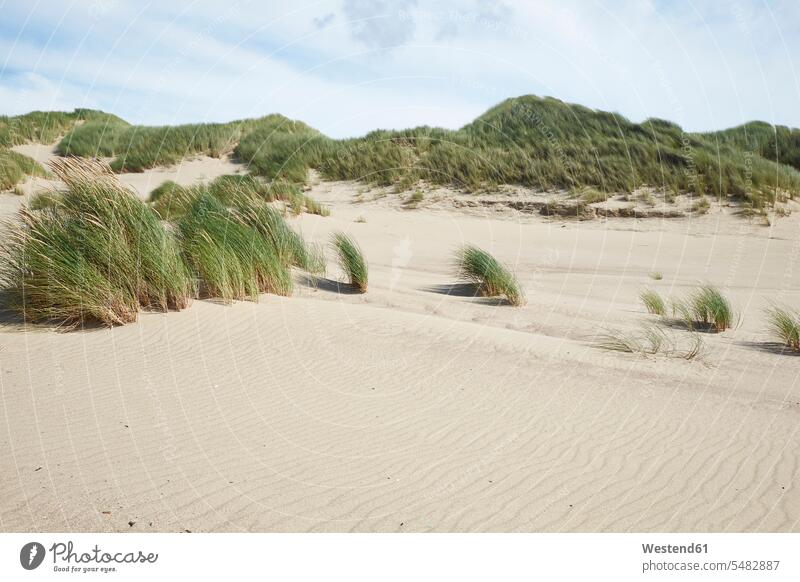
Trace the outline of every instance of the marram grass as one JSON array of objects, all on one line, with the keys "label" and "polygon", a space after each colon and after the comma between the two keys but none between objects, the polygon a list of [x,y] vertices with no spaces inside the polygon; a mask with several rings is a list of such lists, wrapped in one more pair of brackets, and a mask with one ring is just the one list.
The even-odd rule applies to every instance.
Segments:
[{"label": "marram grass", "polygon": [[13,189],[12,188],[27,176],[45,176],[46,172],[36,161],[29,157],[9,149],[0,146],[0,191]]},{"label": "marram grass", "polygon": [[768,322],[768,328],[771,334],[790,350],[796,352],[800,352],[800,312],[794,311],[781,307],[774,306],[766,311]]},{"label": "marram grass", "polygon": [[604,350],[648,356],[663,355],[669,357],[693,360],[702,356],[704,351],[704,344],[700,335],[696,333],[692,334],[689,342],[681,342],[673,335],[668,334],[662,326],[655,324],[647,324],[632,332],[627,332],[616,330],[611,330],[598,334],[594,339],[594,346]]},{"label": "marram grass", "polygon": [[736,316],[730,302],[717,287],[710,285],[703,285],[684,299],[673,301],[672,306],[673,316],[677,317],[689,330],[702,329],[718,333],[726,330],[734,326]]},{"label": "marram grass", "polygon": [[233,206],[243,202],[250,203],[282,201],[286,209],[297,215],[303,212],[325,216],[329,215],[328,209],[303,193],[298,185],[280,181],[269,184],[252,175],[222,175],[209,183],[191,186],[182,186],[172,181],[166,181],[151,192],[149,200],[154,210],[165,220],[176,220],[183,215],[196,197],[204,191],[226,206]]},{"label": "marram grass", "polygon": [[9,225],[9,232],[3,244],[4,261],[0,265],[0,281],[6,291],[7,307],[29,321],[75,326],[95,322],[107,325],[124,324],[135,320],[140,309],[181,309],[187,305],[195,291],[175,240],[164,227],[155,213],[121,185],[103,162],[60,157],[51,163],[52,170],[67,185],[57,204],[39,211],[21,210],[19,222]]},{"label": "marram grass", "polygon": [[265,203],[259,203],[251,201],[240,201],[236,207],[237,216],[242,222],[255,230],[269,241],[280,260],[287,266],[294,266],[314,274],[321,274],[325,272],[325,260],[322,248],[306,243],[301,235],[293,230],[278,211]]},{"label": "marram grass", "polygon": [[458,277],[475,285],[482,294],[489,297],[504,296],[511,305],[518,306],[524,304],[524,295],[514,274],[487,252],[477,247],[470,245],[465,245],[456,252],[455,261]]},{"label": "marram grass", "polygon": [[291,295],[292,281],[288,267],[278,254],[269,239],[238,218],[233,211],[207,192],[201,192],[193,201],[178,223],[182,248],[187,261],[197,276],[201,295],[209,297],[219,298],[226,302],[245,299],[257,300],[259,293],[273,293],[281,295]]},{"label": "marram grass", "polygon": [[662,316],[666,316],[666,307],[664,301],[658,293],[658,292],[648,289],[640,293],[640,298],[646,309],[651,314]]},{"label": "marram grass", "polygon": [[361,250],[356,241],[342,232],[337,232],[332,235],[331,240],[331,244],[338,258],[341,268],[348,277],[350,285],[357,289],[360,293],[366,293],[368,286],[368,266]]},{"label": "marram grass", "polygon": [[[636,124],[615,113],[594,110],[554,99],[530,95],[504,100],[459,130],[423,127],[394,131],[374,131],[360,138],[333,140],[303,123],[278,115],[219,124],[198,124],[169,127],[133,126],[111,115],[83,110],[72,113],[34,113],[13,118],[0,116],[0,148],[31,141],[47,143],[66,133],[58,147],[62,155],[111,157],[114,171],[139,171],[152,166],[174,163],[198,153],[217,157],[231,153],[253,173],[268,179],[300,184],[307,182],[311,168],[330,180],[354,180],[406,190],[421,180],[469,191],[510,184],[550,191],[591,188],[584,198],[600,202],[604,193],[633,192],[644,185],[669,193],[737,199],[756,208],[767,208],[783,197],[800,195],[800,155],[794,129],[757,122],[715,133],[686,133],[676,124],[656,118]],[[707,201],[694,205],[694,212],[707,211]]]}]

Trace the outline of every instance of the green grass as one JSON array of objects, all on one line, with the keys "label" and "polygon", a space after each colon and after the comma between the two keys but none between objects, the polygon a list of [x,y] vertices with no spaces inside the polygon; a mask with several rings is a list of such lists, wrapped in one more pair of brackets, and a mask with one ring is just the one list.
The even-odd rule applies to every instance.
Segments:
[{"label": "green grass", "polygon": [[713,133],[706,134],[707,137],[719,143],[733,146],[748,151],[753,152],[760,157],[792,166],[800,170],[800,130],[779,125],[774,126],[764,122],[755,121],[740,126]]},{"label": "green grass", "polygon": [[[419,127],[396,131],[374,131],[362,137],[340,140],[330,139],[303,123],[278,115],[232,122],[161,127],[132,126],[117,118],[99,113],[53,114],[49,126],[43,117],[17,122],[18,129],[5,131],[7,143],[69,130],[59,145],[59,152],[85,156],[111,156],[113,170],[139,171],[157,165],[170,164],[193,155],[204,154],[218,157],[232,151],[237,159],[247,164],[252,174],[271,180],[304,185],[312,168],[330,180],[354,180],[404,190],[422,180],[470,191],[492,189],[504,183],[549,191],[562,189],[584,191],[582,203],[589,204],[603,200],[607,193],[631,193],[642,187],[666,193],[739,199],[754,208],[765,208],[800,192],[800,141],[798,130],[757,123],[716,133],[687,133],[674,123],[653,118],[637,124],[615,113],[599,111],[549,98],[528,95],[503,101],[459,130]],[[288,201],[296,208],[309,205],[296,196]],[[702,197],[693,210],[707,211]],[[82,114],[86,123],[75,126],[75,119]]]},{"label": "green grass", "polygon": [[[686,134],[676,125],[653,119],[637,125],[618,115],[567,104],[554,99],[526,96],[503,102],[460,130],[452,131],[423,127],[400,131],[375,131],[362,138],[336,141],[311,133],[286,140],[273,135],[248,150],[253,165],[267,176],[286,171],[297,180],[303,180],[309,167],[318,169],[325,178],[356,180],[382,185],[411,184],[420,179],[468,190],[491,188],[501,184],[515,184],[544,190],[588,188],[588,203],[605,199],[603,192],[630,192],[644,185],[668,191],[738,197],[769,203],[771,192],[777,189],[800,192],[800,174],[793,168],[760,157],[750,158],[736,146],[720,145],[702,134]],[[269,164],[260,163],[260,155],[268,158]]]},{"label": "green grass", "polygon": [[326,269],[324,253],[322,249],[314,245],[307,244],[301,235],[294,231],[287,223],[279,212],[265,203],[245,200],[240,200],[236,208],[237,217],[240,221],[254,229],[271,243],[273,249],[284,265],[289,266],[294,266],[314,274],[323,274]]},{"label": "green grass", "polygon": [[604,202],[608,199],[608,194],[594,188],[588,187],[584,187],[576,190],[575,195],[580,198],[580,201],[586,204],[590,204]]},{"label": "green grass", "polygon": [[701,196],[690,205],[689,211],[694,213],[701,214],[706,214],[710,208],[710,204],[706,196]]},{"label": "green grass", "polygon": [[72,112],[50,112],[34,111],[23,115],[13,116],[0,116],[0,147],[8,147],[28,143],[35,143],[50,144],[73,128],[79,121],[95,121],[102,120],[118,122],[123,122],[118,117],[98,111],[85,109],[76,109]]},{"label": "green grass", "polygon": [[172,181],[165,182],[151,192],[149,200],[155,211],[165,220],[174,220],[181,217],[195,198],[202,192],[207,192],[225,206],[233,206],[241,201],[268,202],[279,200],[284,202],[286,207],[294,214],[305,212],[327,216],[329,211],[310,197],[304,194],[298,185],[280,181],[269,184],[252,175],[222,175],[208,184],[184,187]]},{"label": "green grass", "polygon": [[301,185],[281,179],[272,182],[268,188],[266,198],[271,201],[274,200],[279,200],[284,202],[287,209],[293,214],[298,215],[305,211],[310,214],[315,214],[323,216],[329,216],[329,210],[325,207],[303,193]]},{"label": "green grass", "polygon": [[410,195],[403,203],[407,208],[416,208],[420,202],[422,202],[424,198],[423,191],[417,190]]},{"label": "green grass", "polygon": [[524,295],[514,274],[487,252],[477,247],[470,245],[465,245],[456,252],[455,263],[458,277],[476,286],[482,295],[490,297],[504,296],[511,305],[518,306],[524,304]]},{"label": "green grass", "polygon": [[704,344],[699,334],[694,333],[688,342],[682,342],[672,335],[668,334],[662,326],[655,324],[648,324],[642,326],[634,332],[627,332],[616,330],[611,330],[597,335],[594,339],[594,346],[600,349],[611,351],[649,356],[660,354],[670,357],[693,360],[702,356],[704,351]]},{"label": "green grass", "polygon": [[246,299],[257,301],[259,293],[273,293],[281,295],[291,295],[292,281],[288,267],[275,250],[270,240],[250,225],[239,219],[235,213],[207,191],[200,191],[178,222],[181,244],[186,259],[198,279],[201,296],[223,299],[227,302]]},{"label": "green grass", "polygon": [[660,271],[655,271],[648,274],[649,277],[654,280],[661,280],[663,279],[663,275]]},{"label": "green grass", "polygon": [[359,246],[356,241],[344,233],[338,232],[331,235],[331,244],[337,256],[340,266],[349,279],[349,284],[361,293],[366,293],[368,286],[368,265]]},{"label": "green grass", "polygon": [[47,172],[35,160],[11,150],[12,146],[30,143],[50,144],[72,128],[80,121],[99,119],[120,119],[98,111],[76,109],[73,113],[61,112],[46,112],[36,111],[17,116],[0,116],[0,190],[11,189],[26,176],[46,176]]},{"label": "green grass", "polygon": [[719,333],[734,326],[735,313],[729,301],[717,287],[710,285],[704,285],[690,294],[687,298],[674,301],[672,306],[673,314],[691,330],[702,329]]},{"label": "green grass", "polygon": [[137,172],[155,166],[173,164],[187,157],[200,154],[218,157],[234,152],[243,137],[257,130],[288,132],[299,126],[308,127],[278,115],[271,115],[258,119],[249,119],[227,123],[192,124],[160,127],[134,126],[118,119],[95,119],[75,127],[58,144],[58,152],[63,155],[75,155],[87,157],[98,156],[113,157],[111,167],[116,171]]},{"label": "green grass", "polygon": [[135,320],[139,309],[180,309],[186,306],[195,292],[176,242],[155,214],[133,194],[119,184],[103,163],[65,158],[54,163],[53,170],[67,187],[58,204],[36,212],[22,210],[20,223],[14,224],[3,244],[4,261],[0,265],[0,282],[6,292],[7,307],[29,321],[75,326],[96,322],[106,325],[124,324]]},{"label": "green grass", "polygon": [[7,148],[0,147],[0,190],[10,190],[27,176],[45,176],[48,174],[43,167],[31,158]]},{"label": "green grass", "polygon": [[48,208],[52,208],[60,204],[63,196],[58,192],[54,191],[43,191],[37,193],[32,196],[27,206],[32,210],[43,210]]},{"label": "green grass", "polygon": [[666,316],[666,309],[665,302],[657,292],[652,290],[645,290],[640,295],[640,299],[649,313],[661,316]]},{"label": "green grass", "polygon": [[782,343],[791,351],[800,352],[800,313],[785,308],[773,306],[766,311],[768,322],[768,328],[771,334]]}]

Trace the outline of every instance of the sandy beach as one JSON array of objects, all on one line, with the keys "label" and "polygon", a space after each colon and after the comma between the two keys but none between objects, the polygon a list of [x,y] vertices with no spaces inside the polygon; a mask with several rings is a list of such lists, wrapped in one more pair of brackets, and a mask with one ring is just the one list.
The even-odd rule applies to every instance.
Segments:
[{"label": "sandy beach", "polygon": [[[8,319],[0,329],[0,528],[4,531],[350,531],[373,532],[428,531],[797,531],[800,518],[800,493],[797,488],[800,407],[799,358],[781,353],[764,328],[763,310],[773,301],[800,304],[798,212],[765,226],[715,204],[706,215],[678,219],[634,218],[576,221],[487,208],[459,209],[430,198],[410,210],[399,195],[377,193],[355,183],[317,181],[308,193],[331,209],[330,217],[304,215],[291,221],[309,240],[325,243],[333,230],[343,230],[358,238],[371,267],[368,294],[350,294],[333,262],[321,280],[297,273],[293,298],[263,295],[258,303],[195,300],[184,312],[143,313],[135,324],[65,333]],[[651,320],[637,297],[647,287],[676,298],[705,281],[723,288],[741,317],[737,329],[703,336],[704,353],[696,360],[617,353],[599,349],[593,339],[604,330],[633,330]],[[480,245],[515,269],[528,300],[516,309],[467,293],[453,276],[452,252],[465,241]],[[177,178],[187,184],[237,170],[230,161],[200,159],[175,167],[120,177],[143,197],[163,180]],[[0,213],[9,219],[28,196],[0,195]],[[667,332],[683,342],[685,330]]]}]

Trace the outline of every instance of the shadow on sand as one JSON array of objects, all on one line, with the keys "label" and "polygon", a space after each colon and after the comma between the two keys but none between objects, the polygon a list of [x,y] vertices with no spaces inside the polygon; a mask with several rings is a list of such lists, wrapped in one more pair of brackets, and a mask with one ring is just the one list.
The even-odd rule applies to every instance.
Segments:
[{"label": "shadow on sand", "polygon": [[800,351],[793,350],[784,344],[779,342],[766,342],[746,341],[744,342],[739,342],[739,345],[763,352],[778,355],[800,357]]},{"label": "shadow on sand", "polygon": [[356,295],[361,294],[358,289],[348,284],[326,278],[309,275],[304,275],[299,278],[300,284],[311,289],[318,290],[345,295]]},{"label": "shadow on sand", "polygon": [[470,297],[476,299],[472,302],[484,305],[490,305],[494,306],[511,305],[505,297],[488,297],[482,296],[477,285],[470,283],[456,283],[454,284],[448,284],[438,285],[421,288],[422,291],[438,294],[456,297]]}]

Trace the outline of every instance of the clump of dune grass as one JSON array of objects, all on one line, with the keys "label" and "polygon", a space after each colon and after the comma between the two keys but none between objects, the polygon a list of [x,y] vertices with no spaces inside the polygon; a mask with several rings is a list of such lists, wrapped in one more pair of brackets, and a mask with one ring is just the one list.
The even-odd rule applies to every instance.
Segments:
[{"label": "clump of dune grass", "polygon": [[768,328],[772,335],[787,347],[790,351],[800,352],[800,312],[794,311],[780,307],[774,306],[767,310]]},{"label": "clump of dune grass", "polygon": [[690,360],[698,358],[702,355],[704,347],[703,341],[699,334],[694,333],[688,342],[682,342],[673,336],[668,334],[661,325],[653,324],[647,324],[632,332],[627,332],[616,330],[609,330],[594,337],[594,345],[601,349],[618,352],[636,354],[644,356],[652,356],[660,354],[669,357]]},{"label": "clump of dune grass", "polygon": [[229,301],[245,299],[257,300],[259,293],[291,294],[292,282],[289,270],[270,240],[249,224],[239,219],[235,213],[206,191],[200,191],[178,223],[183,251],[189,264],[196,274],[202,295]]},{"label": "clump of dune grass", "polygon": [[655,271],[648,274],[649,277],[654,280],[659,280],[663,279],[663,275],[661,272]]},{"label": "clump of dune grass", "polygon": [[626,353],[631,353],[652,355],[661,351],[667,342],[667,337],[664,331],[660,327],[653,325],[645,325],[640,331],[633,333],[629,333],[613,330],[607,332],[599,335],[595,341],[595,345],[601,349]]},{"label": "clump of dune grass", "polygon": [[286,209],[297,215],[304,212],[325,216],[329,216],[329,210],[310,197],[304,194],[298,185],[281,180],[268,184],[253,175],[222,175],[209,183],[190,186],[182,186],[172,181],[165,182],[151,192],[149,200],[154,210],[165,220],[175,220],[181,217],[199,194],[205,191],[225,206],[231,207],[243,202],[256,204],[262,202],[284,201]]},{"label": "clump of dune grass", "polygon": [[706,196],[699,196],[701,197],[691,204],[690,208],[690,212],[698,214],[704,214],[708,212],[710,208],[710,204]]},{"label": "clump of dune grass", "polygon": [[166,181],[150,193],[149,201],[152,208],[163,220],[173,221],[181,217],[189,207],[202,186],[198,187],[190,188],[182,186],[172,181]]},{"label": "clump of dune grass", "polygon": [[665,303],[661,296],[655,291],[650,289],[640,292],[640,298],[646,309],[651,314],[662,316],[666,315],[666,308]]},{"label": "clump of dune grass", "polygon": [[424,194],[421,190],[417,190],[409,196],[403,203],[406,208],[416,208],[420,202],[422,202],[424,198]]},{"label": "clump of dune grass", "polygon": [[722,294],[716,287],[709,285],[705,285],[695,292],[690,299],[692,312],[696,320],[702,322],[704,325],[712,327],[716,332],[722,332],[729,328],[733,325],[734,313],[729,301]]},{"label": "clump of dune grass", "polygon": [[0,191],[10,189],[27,176],[45,176],[46,173],[43,167],[31,158],[7,148],[0,147]]},{"label": "clump of dune grass", "polygon": [[51,163],[52,169],[66,186],[57,203],[38,212],[23,208],[16,223],[12,224],[2,248],[5,258],[0,267],[0,281],[6,291],[7,307],[30,322],[52,321],[65,326],[75,326],[90,322],[112,325],[134,322],[140,309],[182,309],[194,294],[194,288],[174,237],[165,229],[156,214],[117,181],[104,162],[59,157]]},{"label": "clump of dune grass", "polygon": [[685,299],[677,300],[672,303],[673,316],[677,316],[688,329],[693,330],[698,328],[719,333],[734,326],[735,313],[728,299],[723,295],[719,289],[711,285],[704,285],[692,293]]},{"label": "clump of dune grass", "polygon": [[302,189],[299,184],[290,182],[282,179],[273,181],[270,185],[267,191],[267,200],[278,200],[283,201],[290,212],[295,215],[305,212],[322,216],[328,216],[330,213],[328,209],[309,196],[303,193]]},{"label": "clump of dune grass", "polygon": [[657,203],[653,195],[650,191],[645,190],[638,194],[637,199],[643,203],[649,206],[653,206]]},{"label": "clump of dune grass", "polygon": [[61,194],[56,191],[44,191],[36,193],[32,196],[27,206],[32,210],[42,210],[48,208],[52,208],[58,205],[61,200]]},{"label": "clump of dune grass", "polygon": [[342,232],[337,232],[332,235],[331,240],[331,244],[337,255],[341,267],[348,277],[350,285],[357,289],[362,293],[367,292],[368,282],[368,266],[361,250],[356,241]]},{"label": "clump of dune grass", "polygon": [[581,201],[586,204],[590,204],[604,202],[608,199],[608,194],[597,189],[589,187],[585,187],[578,190],[577,194]]},{"label": "clump of dune grass", "polygon": [[481,294],[488,297],[504,296],[511,305],[518,306],[524,304],[524,295],[516,278],[512,272],[498,261],[489,253],[473,245],[465,245],[456,252],[455,261],[458,277],[475,285]]},{"label": "clump of dune grass", "polygon": [[325,258],[322,249],[314,245],[307,244],[301,235],[292,229],[278,211],[265,203],[241,200],[236,207],[237,217],[245,224],[254,229],[271,244],[276,254],[284,264],[294,266],[315,274],[321,274],[325,272]]}]

